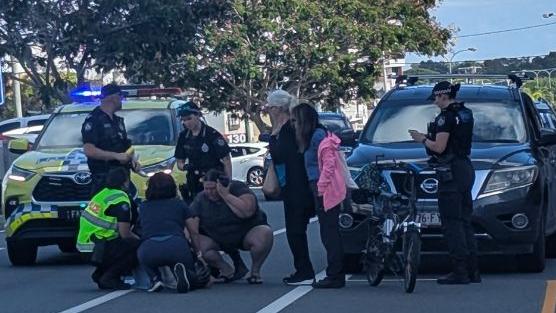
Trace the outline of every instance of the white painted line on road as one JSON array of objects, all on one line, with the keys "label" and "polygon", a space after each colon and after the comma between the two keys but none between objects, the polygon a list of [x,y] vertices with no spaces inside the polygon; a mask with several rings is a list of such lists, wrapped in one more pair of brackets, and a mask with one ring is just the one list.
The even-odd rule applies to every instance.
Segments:
[{"label": "white painted line on road", "polygon": [[[282,229],[277,230],[273,232],[273,235],[276,236],[285,232],[286,232],[286,228],[282,228]],[[309,220],[309,223],[313,223],[319,220],[318,219],[317,217],[314,217]]]},{"label": "white painted line on road", "polygon": [[[313,290],[313,286],[299,286],[276,300],[257,312],[258,313],[276,313],[281,311],[294,302],[308,293]],[[326,276],[326,271],[324,270],[316,275],[316,280],[318,281]],[[350,275],[346,275],[346,281],[352,276]]]},{"label": "white painted line on road", "polygon": [[125,295],[134,291],[135,290],[121,290],[119,291],[115,291],[107,294],[103,296],[74,307],[60,312],[61,313],[79,313],[107,302],[117,298]]},{"label": "white painted line on road", "polygon": [[5,250],[5,248],[0,248],[0,251]]},{"label": "white painted line on road", "polygon": [[4,230],[0,230],[0,233],[4,233],[6,231]]}]

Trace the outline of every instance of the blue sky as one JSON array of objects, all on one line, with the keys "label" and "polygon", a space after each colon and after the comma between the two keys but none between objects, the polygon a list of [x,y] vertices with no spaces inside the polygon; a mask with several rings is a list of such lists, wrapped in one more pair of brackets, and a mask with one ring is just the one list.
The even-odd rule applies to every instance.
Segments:
[{"label": "blue sky", "polygon": [[[547,19],[542,17],[543,13],[556,12],[556,0],[443,0],[438,7],[431,12],[443,26],[453,26],[459,28],[457,34],[462,35],[471,34],[556,22],[556,16]],[[463,52],[456,55],[453,61],[472,60],[479,60],[506,57],[513,57],[537,55],[544,55],[556,50],[556,24],[538,28],[504,33],[465,38],[456,38],[452,52],[471,47],[476,48],[476,52]],[[431,59],[427,56],[408,54],[405,62],[416,62]],[[431,58],[435,60],[442,60],[442,58]]]}]

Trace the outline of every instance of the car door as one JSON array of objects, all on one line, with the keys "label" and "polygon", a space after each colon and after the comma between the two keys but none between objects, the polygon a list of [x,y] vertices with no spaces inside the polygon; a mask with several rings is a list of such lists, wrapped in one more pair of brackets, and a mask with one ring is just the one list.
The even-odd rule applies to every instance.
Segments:
[{"label": "car door", "polygon": [[[546,205],[547,210],[545,223],[547,233],[552,233],[556,231],[556,145],[552,144],[544,144],[538,147],[539,155],[543,158],[542,162],[543,164],[541,169],[544,173],[545,181],[547,184],[547,189],[548,193],[546,198],[548,202]],[[536,102],[533,106],[538,127],[539,136],[546,134],[556,134],[556,114],[549,104],[542,102]]]}]

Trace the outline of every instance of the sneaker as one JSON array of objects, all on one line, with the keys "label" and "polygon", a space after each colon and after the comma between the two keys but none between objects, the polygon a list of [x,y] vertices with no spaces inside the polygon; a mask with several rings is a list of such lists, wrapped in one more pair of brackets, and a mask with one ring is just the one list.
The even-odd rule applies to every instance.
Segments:
[{"label": "sneaker", "polygon": [[470,279],[468,274],[466,273],[462,274],[458,274],[458,273],[453,272],[448,274],[437,279],[437,283],[443,285],[451,285],[468,284],[470,283]]},{"label": "sneaker", "polygon": [[345,277],[336,278],[326,277],[320,281],[312,283],[312,287],[316,289],[324,289],[341,288],[345,287]]},{"label": "sneaker", "polygon": [[150,293],[154,292],[158,292],[160,291],[164,288],[164,284],[159,280],[158,280],[154,282],[150,289],[149,289],[146,291]]},{"label": "sneaker", "polygon": [[187,275],[185,266],[181,263],[177,263],[174,267],[174,274],[176,278],[177,282],[177,291],[180,293],[186,293],[190,290],[191,286],[188,278]]},{"label": "sneaker", "polygon": [[296,273],[284,278],[283,281],[286,284],[292,286],[306,285],[310,285],[314,283],[315,281],[314,275],[302,275],[298,273]]},{"label": "sneaker", "polygon": [[480,274],[481,273],[477,270],[476,270],[472,272],[471,271],[469,275],[470,283],[481,283],[482,281]]}]

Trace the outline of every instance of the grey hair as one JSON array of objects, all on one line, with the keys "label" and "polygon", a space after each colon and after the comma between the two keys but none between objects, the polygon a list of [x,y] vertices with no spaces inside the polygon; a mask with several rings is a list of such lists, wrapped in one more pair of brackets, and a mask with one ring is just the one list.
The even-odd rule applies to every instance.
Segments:
[{"label": "grey hair", "polygon": [[275,90],[269,94],[267,98],[267,102],[269,106],[275,106],[280,107],[286,110],[289,110],[298,104],[298,102],[297,98],[286,91],[282,90]]}]

